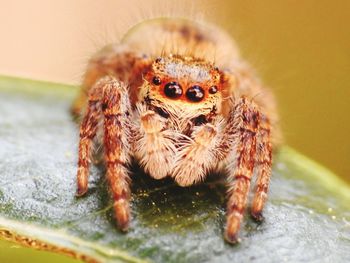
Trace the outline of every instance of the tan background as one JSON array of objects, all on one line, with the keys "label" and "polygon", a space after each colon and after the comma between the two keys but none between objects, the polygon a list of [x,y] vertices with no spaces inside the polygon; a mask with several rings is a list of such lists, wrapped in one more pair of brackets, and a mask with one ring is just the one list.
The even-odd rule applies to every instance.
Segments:
[{"label": "tan background", "polygon": [[135,1],[81,0],[41,1],[35,0],[21,1],[17,0],[9,1],[0,0],[0,74],[4,74],[69,83],[78,83],[86,62],[91,53],[108,42],[116,41],[127,27],[143,19],[168,14],[195,14],[221,25],[233,35],[239,44],[243,53],[258,70],[264,80],[275,92],[278,98],[284,134],[288,143],[332,169],[350,182],[350,168],[349,164],[350,148],[350,111],[350,1],[279,0],[235,1]]}]

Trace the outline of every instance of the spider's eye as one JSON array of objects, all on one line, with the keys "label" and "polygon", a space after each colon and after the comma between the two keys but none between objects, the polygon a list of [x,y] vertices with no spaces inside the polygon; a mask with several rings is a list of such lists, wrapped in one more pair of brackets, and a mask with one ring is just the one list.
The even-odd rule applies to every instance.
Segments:
[{"label": "spider's eye", "polygon": [[211,94],[215,94],[218,90],[217,86],[213,85],[215,86],[211,86],[209,89],[209,93]]},{"label": "spider's eye", "polygon": [[201,101],[204,97],[204,91],[200,86],[196,85],[195,85],[191,87],[186,91],[186,95],[188,99],[192,101],[197,102]]},{"label": "spider's eye", "polygon": [[159,77],[155,76],[155,78],[154,76],[152,80],[153,84],[158,85],[162,84],[161,83],[161,79]]},{"label": "spider's eye", "polygon": [[181,96],[183,92],[182,87],[176,82],[170,82],[165,85],[164,90],[165,95],[170,98],[177,98]]}]

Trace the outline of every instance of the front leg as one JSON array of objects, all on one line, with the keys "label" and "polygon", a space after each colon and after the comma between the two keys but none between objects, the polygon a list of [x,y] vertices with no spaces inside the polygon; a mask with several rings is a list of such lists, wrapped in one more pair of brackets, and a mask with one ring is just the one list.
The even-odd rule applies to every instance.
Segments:
[{"label": "front leg", "polygon": [[[130,210],[129,206],[130,192],[128,171],[127,167],[130,162],[130,153],[129,144],[130,128],[128,116],[130,113],[130,106],[126,87],[118,81],[109,77],[105,77],[96,83],[92,88],[89,94],[89,98],[88,109],[81,126],[80,138],[79,155],[78,172],[77,176],[78,180],[78,196],[86,193],[87,187],[88,167],[90,162],[92,141],[96,133],[99,117],[103,119],[104,131],[104,157],[107,171],[106,174],[114,200],[114,211],[120,230],[127,230],[130,219]],[[101,112],[103,116],[99,115]]]},{"label": "front leg", "polygon": [[[237,236],[246,206],[255,161],[256,147],[256,136],[258,129],[260,118],[259,112],[254,104],[245,98],[241,98],[236,104],[230,116],[227,127],[236,136],[236,143],[235,148],[232,152],[228,167],[231,172],[230,173],[228,179],[229,186],[228,193],[227,214],[227,218],[225,234],[225,239],[231,243],[235,243],[239,241]],[[230,133],[228,129],[227,133]]]}]

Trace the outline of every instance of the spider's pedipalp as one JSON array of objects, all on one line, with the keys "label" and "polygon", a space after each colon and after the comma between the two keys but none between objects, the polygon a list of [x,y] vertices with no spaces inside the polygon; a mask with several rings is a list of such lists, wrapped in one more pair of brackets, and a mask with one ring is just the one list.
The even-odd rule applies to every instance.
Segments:
[{"label": "spider's pedipalp", "polygon": [[149,110],[142,105],[138,105],[137,108],[138,113],[134,123],[135,139],[133,143],[134,145],[134,154],[144,168],[146,172],[156,179],[162,179],[168,175],[173,167],[173,161],[176,151],[175,142],[178,137],[178,132],[172,130],[167,128],[167,119],[161,116],[152,110]]},{"label": "spider's pedipalp", "polygon": [[180,186],[188,186],[203,181],[208,172],[216,167],[219,160],[217,157],[217,153],[220,140],[222,136],[222,128],[221,126],[222,122],[217,122],[219,127],[209,123],[196,127],[192,133],[192,140],[188,141],[182,145],[176,155],[175,164],[172,176]]}]

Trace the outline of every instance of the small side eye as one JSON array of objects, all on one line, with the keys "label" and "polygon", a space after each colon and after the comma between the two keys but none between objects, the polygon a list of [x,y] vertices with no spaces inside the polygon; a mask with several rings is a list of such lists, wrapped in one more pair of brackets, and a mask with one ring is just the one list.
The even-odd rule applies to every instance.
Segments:
[{"label": "small side eye", "polygon": [[159,77],[155,76],[155,78],[154,76],[152,80],[153,84],[158,85],[162,84],[161,83],[161,79]]},{"label": "small side eye", "polygon": [[159,63],[163,62],[163,58],[161,57],[157,57],[159,58],[156,58],[155,62],[158,63]]},{"label": "small side eye", "polygon": [[215,94],[218,90],[217,86],[213,85],[215,86],[211,86],[209,89],[209,93],[211,94]]}]

